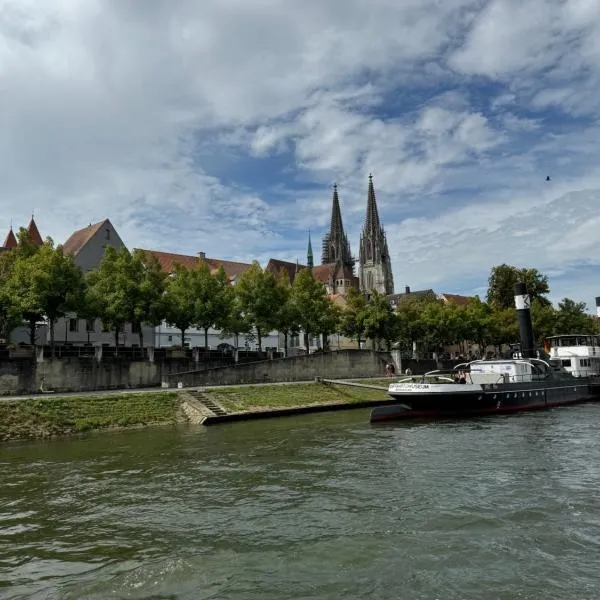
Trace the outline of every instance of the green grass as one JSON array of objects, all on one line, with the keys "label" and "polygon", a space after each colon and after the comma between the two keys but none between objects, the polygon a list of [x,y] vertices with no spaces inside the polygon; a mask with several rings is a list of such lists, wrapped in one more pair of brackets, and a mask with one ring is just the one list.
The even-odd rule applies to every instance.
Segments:
[{"label": "green grass", "polygon": [[227,412],[244,412],[254,410],[265,410],[279,408],[289,408],[320,404],[352,403],[368,400],[377,400],[390,399],[385,390],[375,390],[338,385],[328,385],[317,383],[308,383],[304,384],[274,385],[257,385],[253,386],[214,388],[209,391],[210,395],[220,402]]},{"label": "green grass", "polygon": [[27,399],[0,403],[0,441],[23,438],[35,438],[65,435],[99,429],[176,422],[179,404],[178,393],[154,393],[122,394],[81,397],[50,397]]}]

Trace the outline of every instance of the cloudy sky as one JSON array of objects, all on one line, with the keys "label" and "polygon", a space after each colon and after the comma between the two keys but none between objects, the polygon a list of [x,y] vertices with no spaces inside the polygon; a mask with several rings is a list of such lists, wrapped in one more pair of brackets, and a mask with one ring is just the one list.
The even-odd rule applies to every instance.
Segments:
[{"label": "cloudy sky", "polygon": [[537,268],[549,275],[554,301],[567,295],[592,305],[600,290],[600,10],[595,0],[253,0],[0,0],[0,229],[26,223],[33,210],[42,234],[63,242],[73,230],[109,216],[127,245],[238,260],[305,259],[308,229],[320,259],[320,242],[329,222],[332,182],[338,182],[344,222],[355,254],[365,210],[368,174],[373,173],[379,207],[390,245],[396,289],[432,287],[443,292],[484,294],[490,267],[503,262]]}]

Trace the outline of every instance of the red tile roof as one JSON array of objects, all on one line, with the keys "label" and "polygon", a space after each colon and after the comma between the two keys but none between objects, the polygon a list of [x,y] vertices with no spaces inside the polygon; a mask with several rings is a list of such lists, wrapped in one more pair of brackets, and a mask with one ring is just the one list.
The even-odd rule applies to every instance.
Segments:
[{"label": "red tile roof", "polygon": [[63,250],[65,254],[71,254],[75,257],[85,245],[93,236],[109,219],[104,219],[104,220],[95,224],[91,224],[84,228],[74,232],[63,245]]},{"label": "red tile roof", "polygon": [[271,273],[277,278],[283,270],[287,275],[289,279],[290,285],[294,281],[297,271],[300,269],[307,268],[303,265],[300,265],[295,263],[271,258],[266,266],[265,270]]},{"label": "red tile roof", "polygon": [[315,279],[324,283],[328,283],[332,275],[333,268],[335,267],[335,262],[330,264],[324,264],[313,267],[312,272],[314,279]]},{"label": "red tile roof", "polygon": [[458,306],[463,306],[467,305],[471,303],[473,299],[472,297],[460,295],[443,293],[441,295],[446,302],[454,304]]},{"label": "red tile roof", "polygon": [[227,276],[231,278],[238,276],[250,268],[252,263],[244,263],[211,258],[205,258],[203,259],[198,256],[178,254],[151,250],[138,249],[147,254],[155,257],[158,261],[163,271],[167,273],[172,273],[176,264],[188,268],[193,269],[197,267],[201,261],[205,261],[211,269],[211,272],[215,272],[222,266]]},{"label": "red tile roof", "polygon": [[11,227],[7,235],[3,245],[3,248],[8,250],[12,249],[17,246],[17,240],[14,234],[12,227]]},{"label": "red tile roof", "polygon": [[32,215],[32,217],[27,228],[28,235],[31,242],[40,247],[43,243],[43,240],[40,234],[34,219]]}]

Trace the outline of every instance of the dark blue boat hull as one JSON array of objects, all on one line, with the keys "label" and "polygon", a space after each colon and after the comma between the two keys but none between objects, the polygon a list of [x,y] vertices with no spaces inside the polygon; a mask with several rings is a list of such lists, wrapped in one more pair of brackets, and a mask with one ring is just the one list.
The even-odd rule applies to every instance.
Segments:
[{"label": "dark blue boat hull", "polygon": [[445,393],[427,393],[419,392],[396,395],[398,403],[375,407],[371,413],[370,422],[397,420],[431,418],[458,418],[494,414],[506,414],[524,411],[542,410],[567,405],[589,402],[599,398],[600,386],[592,384],[587,380],[576,380],[572,382],[555,381],[546,383],[534,382],[526,384],[502,384],[481,390],[470,390],[460,385],[456,391]]}]

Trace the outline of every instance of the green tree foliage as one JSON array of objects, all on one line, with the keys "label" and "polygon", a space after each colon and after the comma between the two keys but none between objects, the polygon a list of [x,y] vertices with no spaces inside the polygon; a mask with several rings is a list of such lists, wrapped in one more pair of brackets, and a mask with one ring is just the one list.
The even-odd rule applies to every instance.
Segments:
[{"label": "green tree foliage", "polygon": [[366,297],[355,288],[351,288],[346,297],[346,304],[340,316],[339,330],[341,334],[350,339],[356,339],[359,349],[361,341],[365,336],[365,315],[367,304]]},{"label": "green tree foliage", "polygon": [[223,268],[221,266],[215,275],[211,274],[209,266],[202,261],[197,269],[196,280],[196,297],[194,303],[194,324],[199,328],[204,330],[205,338],[205,348],[208,348],[208,330],[212,327],[222,327],[227,324],[230,307],[231,295],[227,292],[230,285]]},{"label": "green tree foliage", "polygon": [[87,294],[86,303],[102,320],[104,326],[113,330],[115,335],[115,347],[119,347],[119,333],[123,331],[125,324],[136,319],[136,304],[139,298],[139,286],[140,266],[138,261],[134,261],[132,256],[127,249],[123,248],[119,251],[111,247],[107,247],[98,269],[87,274]]},{"label": "green tree foliage", "polygon": [[[35,339],[37,324],[45,317],[39,293],[39,287],[36,282],[36,268],[32,261],[39,251],[38,246],[33,243],[26,229],[21,228],[17,236],[17,246],[7,254],[5,261],[6,274],[7,278],[5,284],[4,296],[8,299],[5,308],[6,312],[27,322],[29,329],[30,344],[35,346]],[[53,245],[52,240],[48,239],[44,245]]]},{"label": "green tree foliage", "polygon": [[514,308],[514,287],[516,282],[524,282],[527,286],[528,294],[532,300],[537,299],[542,305],[546,306],[551,305],[546,296],[549,292],[548,280],[547,276],[540,273],[537,269],[531,268],[521,268],[503,264],[492,268],[488,281],[487,301],[495,308],[500,309]]},{"label": "green tree foliage", "polygon": [[277,313],[283,301],[281,288],[272,273],[265,271],[260,267],[259,263],[255,261],[252,266],[241,275],[235,287],[240,309],[256,331],[259,352],[262,352],[262,337],[277,326]]},{"label": "green tree foliage", "polygon": [[237,349],[239,346],[239,336],[243,334],[249,334],[252,329],[252,325],[248,319],[242,311],[241,304],[236,292],[236,286],[229,286],[226,292],[227,296],[226,305],[228,310],[224,320],[221,333],[223,337],[231,335],[234,337],[234,344]]},{"label": "green tree foliage", "polygon": [[297,274],[292,285],[290,301],[297,316],[298,322],[304,334],[304,344],[308,353],[310,336],[328,333],[324,330],[329,328],[330,320],[334,318],[332,312],[335,311],[333,304],[328,297],[326,288],[323,284],[315,279],[309,269],[302,269]]},{"label": "green tree foliage", "polygon": [[300,328],[299,323],[299,317],[297,313],[296,308],[291,299],[291,288],[288,275],[286,271],[282,269],[277,280],[277,284],[279,288],[280,296],[280,303],[276,313],[276,322],[275,326],[278,331],[284,335],[284,355],[288,357],[288,341],[290,336],[298,334]]},{"label": "green tree foliage", "polygon": [[163,320],[165,313],[164,298],[167,276],[162,270],[160,264],[154,255],[149,255],[140,250],[134,250],[129,262],[129,275],[134,278],[137,284],[133,289],[135,293],[135,300],[132,305],[131,323],[137,327],[141,347],[144,347],[143,330],[144,325],[158,326]]},{"label": "green tree foliage", "polygon": [[391,349],[391,343],[397,339],[399,335],[399,321],[390,304],[386,296],[373,291],[362,313],[362,323],[366,337],[372,340],[374,350],[378,349],[381,341],[385,342],[388,350]]},{"label": "green tree foliage", "polygon": [[164,298],[164,312],[166,322],[180,330],[181,334],[181,347],[184,348],[185,344],[185,332],[196,322],[196,310],[195,303],[196,297],[199,291],[199,271],[179,265],[175,265],[173,272],[167,282]]},{"label": "green tree foliage", "polygon": [[28,258],[17,260],[14,276],[29,294],[30,307],[47,317],[50,333],[50,342],[52,349],[52,354],[54,358],[55,326],[57,319],[64,316],[71,311],[77,311],[82,302],[85,289],[84,277],[80,269],[74,262],[71,256],[63,253],[62,246],[54,247],[53,241],[49,238],[38,250]]},{"label": "green tree foliage", "polygon": [[595,332],[596,328],[594,318],[586,312],[586,304],[583,302],[576,302],[570,298],[565,298],[558,303],[558,308],[555,315],[555,326],[554,328],[555,334],[591,334]]}]

